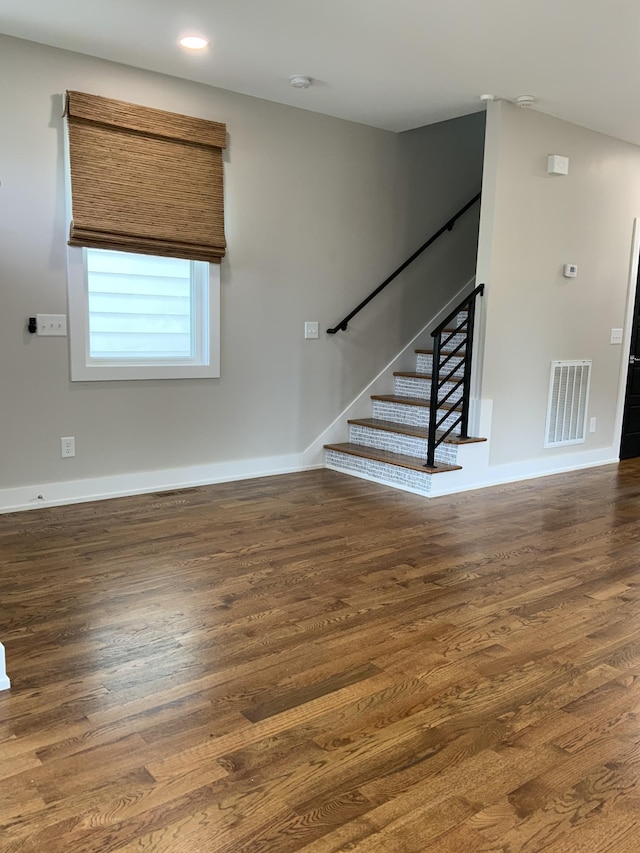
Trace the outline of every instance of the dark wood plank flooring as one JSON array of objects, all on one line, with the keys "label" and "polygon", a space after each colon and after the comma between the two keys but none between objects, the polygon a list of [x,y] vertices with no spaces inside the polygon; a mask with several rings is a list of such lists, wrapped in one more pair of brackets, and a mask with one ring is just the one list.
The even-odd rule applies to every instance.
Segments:
[{"label": "dark wood plank flooring", "polygon": [[577,853],[637,853],[640,842],[640,460],[429,501],[328,470],[0,516],[0,640],[5,643],[13,689],[0,695],[0,853],[323,853],[468,853],[474,851]]}]

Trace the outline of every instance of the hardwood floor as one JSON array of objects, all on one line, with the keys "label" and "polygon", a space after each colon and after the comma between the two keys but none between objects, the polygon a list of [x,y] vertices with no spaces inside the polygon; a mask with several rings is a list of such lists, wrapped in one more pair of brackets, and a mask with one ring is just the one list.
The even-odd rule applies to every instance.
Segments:
[{"label": "hardwood floor", "polygon": [[620,464],[431,501],[326,470],[161,494],[0,516],[0,638],[5,645],[13,690],[0,694],[0,853],[132,853],[137,850],[164,853],[468,853],[472,851],[591,853],[638,851],[640,839],[640,459]]}]

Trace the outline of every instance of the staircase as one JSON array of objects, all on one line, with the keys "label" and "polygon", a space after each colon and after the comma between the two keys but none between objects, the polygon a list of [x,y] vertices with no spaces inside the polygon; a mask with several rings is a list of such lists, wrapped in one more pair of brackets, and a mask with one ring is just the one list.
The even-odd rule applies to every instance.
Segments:
[{"label": "staircase", "polygon": [[433,332],[434,349],[416,349],[416,372],[394,372],[394,395],[372,395],[372,417],[349,420],[349,442],[325,445],[326,467],[429,496],[433,476],[460,469],[458,458],[458,447],[486,440],[467,436],[468,405],[475,298],[483,290],[481,285],[468,299]]}]

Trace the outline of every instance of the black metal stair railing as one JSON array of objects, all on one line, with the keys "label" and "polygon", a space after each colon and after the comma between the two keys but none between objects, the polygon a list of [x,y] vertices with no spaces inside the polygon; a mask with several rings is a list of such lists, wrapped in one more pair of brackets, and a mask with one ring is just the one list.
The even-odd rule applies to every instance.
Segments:
[{"label": "black metal stair railing", "polygon": [[[426,468],[435,467],[435,450],[459,425],[460,429],[459,436],[463,439],[468,438],[469,403],[476,300],[478,296],[483,294],[485,284],[480,284],[452,310],[431,334],[434,338]],[[448,350],[444,350],[458,335],[464,335],[464,339]],[[462,376],[456,376],[460,367],[460,358],[463,347]],[[455,401],[449,402],[459,389],[463,389]],[[439,418],[438,413],[447,403],[448,407]],[[452,386],[444,393],[444,386],[448,383]],[[464,317],[456,319],[462,312],[466,312]],[[448,328],[450,322],[456,324]]]},{"label": "black metal stair railing", "polygon": [[478,193],[455,214],[402,264],[348,314],[332,328],[327,329],[327,334],[335,334],[339,331],[346,331],[350,320],[356,315],[376,296],[428,248],[446,232],[452,230],[457,220],[480,199],[482,193]]}]

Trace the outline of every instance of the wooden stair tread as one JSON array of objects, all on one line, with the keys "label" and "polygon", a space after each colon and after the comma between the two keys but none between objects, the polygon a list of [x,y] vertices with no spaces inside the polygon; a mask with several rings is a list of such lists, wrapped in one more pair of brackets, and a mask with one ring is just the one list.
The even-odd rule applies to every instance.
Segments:
[{"label": "wooden stair tread", "polygon": [[[388,402],[425,407],[430,407],[430,400],[426,398],[411,397],[396,395],[372,395],[370,399],[384,402]],[[454,404],[446,403],[439,407],[440,410],[454,409]]]},{"label": "wooden stair tread", "polygon": [[396,377],[403,377],[420,379],[425,380],[432,380],[432,374],[421,373],[409,371],[394,371],[393,376]]},{"label": "wooden stair tread", "polygon": [[[423,380],[432,380],[432,374],[408,371],[397,371],[393,373],[393,377],[400,377],[413,378]],[[454,375],[447,381],[451,381],[460,379],[463,377]],[[444,373],[446,376],[446,369]]]},{"label": "wooden stair tread", "polygon": [[425,461],[416,457],[383,450],[353,443],[328,444],[324,446],[326,450],[331,450],[359,457],[407,468],[429,474],[440,473],[457,470],[461,470],[461,466],[439,463],[432,467],[426,467]]},{"label": "wooden stair tread", "polygon": [[[395,376],[404,376],[409,379],[425,379],[429,380],[434,378],[431,373],[417,373],[413,370],[395,370],[393,374]],[[462,381],[462,376],[454,374],[448,377],[446,381],[449,382],[457,382],[458,380]],[[442,376],[440,378],[447,375],[454,368],[449,365],[446,365],[442,372]],[[455,370],[462,370],[462,365],[456,365]]]},{"label": "wooden stair tread", "polygon": [[[422,427],[389,421],[377,418],[364,418],[360,419],[349,419],[347,424],[351,424],[425,439],[428,439],[428,427]],[[486,441],[486,438],[472,437],[462,438],[453,434],[448,435],[441,443],[459,445]]]}]

